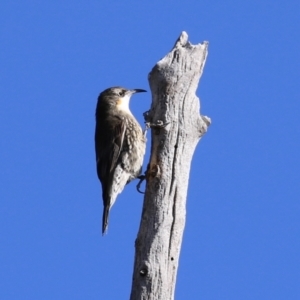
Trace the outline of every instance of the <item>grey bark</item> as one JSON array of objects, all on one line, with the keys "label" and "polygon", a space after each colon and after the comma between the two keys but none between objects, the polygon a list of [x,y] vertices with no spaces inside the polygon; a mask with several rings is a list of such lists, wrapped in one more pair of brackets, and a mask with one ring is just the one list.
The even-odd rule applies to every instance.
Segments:
[{"label": "grey bark", "polygon": [[151,123],[151,134],[152,138],[150,162],[148,166],[146,190],[139,232],[135,244],[135,259],[132,288],[130,300],[169,300],[174,299],[174,294],[179,258],[186,215],[186,199],[191,160],[196,146],[210,124],[210,119],[199,114],[200,105],[199,100],[195,94],[203,70],[207,55],[208,42],[196,45],[189,44],[187,33],[182,32],[173,49],[155,65],[148,77],[152,95],[152,105],[150,110],[145,116],[147,122]]}]

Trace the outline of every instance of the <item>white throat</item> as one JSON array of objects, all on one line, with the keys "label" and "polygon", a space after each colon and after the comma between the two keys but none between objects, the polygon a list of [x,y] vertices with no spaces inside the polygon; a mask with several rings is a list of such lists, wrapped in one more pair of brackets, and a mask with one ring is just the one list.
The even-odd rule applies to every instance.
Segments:
[{"label": "white throat", "polygon": [[129,108],[129,104],[131,96],[132,95],[125,95],[125,96],[119,99],[117,104],[117,108],[120,110],[131,114],[131,112]]}]

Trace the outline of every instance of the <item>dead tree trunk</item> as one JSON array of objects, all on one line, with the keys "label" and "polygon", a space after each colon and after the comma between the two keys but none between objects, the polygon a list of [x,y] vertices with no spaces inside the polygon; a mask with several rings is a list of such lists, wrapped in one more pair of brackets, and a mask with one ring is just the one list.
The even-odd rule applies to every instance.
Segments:
[{"label": "dead tree trunk", "polygon": [[193,45],[189,43],[187,34],[183,32],[177,41],[172,51],[156,64],[149,75],[149,81],[152,94],[152,105],[150,110],[146,115],[146,121],[151,123],[152,135],[151,156],[147,173],[147,184],[139,232],[135,245],[136,251],[131,295],[130,300],[169,300],[174,299],[174,294],[178,264],[186,215],[186,199],[191,160],[197,143],[206,131],[210,123],[210,119],[199,114],[200,102],[195,94],[206,60],[208,43]]}]

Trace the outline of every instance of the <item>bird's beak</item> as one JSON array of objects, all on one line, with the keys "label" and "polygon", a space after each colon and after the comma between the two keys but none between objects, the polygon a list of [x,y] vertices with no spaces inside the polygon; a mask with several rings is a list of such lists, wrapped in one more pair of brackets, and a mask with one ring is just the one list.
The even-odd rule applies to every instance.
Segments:
[{"label": "bird's beak", "polygon": [[147,92],[146,90],[140,89],[131,89],[133,90],[128,90],[126,94],[132,95],[136,93]]}]

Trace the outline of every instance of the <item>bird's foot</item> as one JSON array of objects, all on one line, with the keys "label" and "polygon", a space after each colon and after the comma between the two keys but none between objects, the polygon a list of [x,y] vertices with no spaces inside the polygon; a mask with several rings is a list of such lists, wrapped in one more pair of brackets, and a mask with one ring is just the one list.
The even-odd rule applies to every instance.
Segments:
[{"label": "bird's foot", "polygon": [[169,123],[170,125],[170,122],[166,123],[165,124],[162,120],[158,120],[154,123],[150,122],[146,122],[146,128],[153,128],[158,129],[165,128]]},{"label": "bird's foot", "polygon": [[159,133],[159,130],[166,127],[171,122],[165,123],[161,120],[157,120],[155,123],[147,122],[145,122],[146,126],[144,132],[144,136],[146,136],[147,130],[150,128],[155,129],[156,132]]}]

